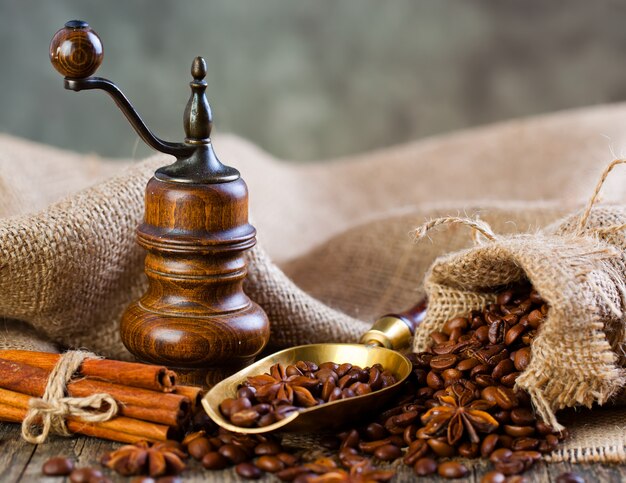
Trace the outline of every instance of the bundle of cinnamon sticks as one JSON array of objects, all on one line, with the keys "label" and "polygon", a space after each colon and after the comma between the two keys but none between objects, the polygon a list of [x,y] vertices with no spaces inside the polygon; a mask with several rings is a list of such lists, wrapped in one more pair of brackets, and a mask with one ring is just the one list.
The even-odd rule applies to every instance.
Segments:
[{"label": "bundle of cinnamon sticks", "polygon": [[[202,388],[176,384],[176,374],[165,367],[103,359],[85,359],[79,368],[76,378],[67,385],[68,395],[72,397],[84,397],[99,393],[109,394],[118,402],[119,414],[108,422],[88,423],[69,417],[67,421],[67,429],[72,432],[131,444],[140,440],[163,441],[181,436],[185,425],[199,404],[202,394]],[[15,350],[0,350],[0,421],[22,422],[27,412],[30,398],[43,396],[49,375],[60,358],[60,354]]]}]

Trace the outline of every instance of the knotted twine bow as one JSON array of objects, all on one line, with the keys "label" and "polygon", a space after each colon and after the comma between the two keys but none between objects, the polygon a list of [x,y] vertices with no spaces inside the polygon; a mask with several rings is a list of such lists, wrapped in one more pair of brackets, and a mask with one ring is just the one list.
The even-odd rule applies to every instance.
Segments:
[{"label": "knotted twine bow", "polygon": [[[29,409],[23,421],[21,430],[22,436],[28,443],[39,444],[45,441],[50,432],[66,436],[72,435],[66,428],[65,419],[70,416],[84,422],[101,422],[108,421],[118,413],[118,403],[108,394],[100,393],[81,398],[66,397],[66,387],[85,358],[99,358],[95,354],[85,351],[68,351],[62,355],[49,376],[45,390],[42,398],[32,398],[29,402]],[[41,426],[41,432],[37,434],[37,426]],[[106,407],[106,411],[101,410]]]},{"label": "knotted twine bow", "polygon": [[[479,234],[481,234],[490,241],[496,241],[498,238],[488,223],[478,218],[474,219],[449,216],[451,217],[442,217],[433,219],[426,222],[414,230],[413,234],[416,241],[424,237],[433,228],[439,225],[462,224],[472,228],[472,237],[476,245],[480,244]],[[597,184],[593,194],[589,200],[585,209],[579,221],[576,233],[577,236],[583,236],[585,228],[593,207],[597,200],[600,191],[612,169],[619,164],[626,164],[626,159],[614,159],[605,169]],[[626,229],[626,224],[605,227],[594,228],[591,233],[602,234],[606,234],[615,233],[620,231]]]}]

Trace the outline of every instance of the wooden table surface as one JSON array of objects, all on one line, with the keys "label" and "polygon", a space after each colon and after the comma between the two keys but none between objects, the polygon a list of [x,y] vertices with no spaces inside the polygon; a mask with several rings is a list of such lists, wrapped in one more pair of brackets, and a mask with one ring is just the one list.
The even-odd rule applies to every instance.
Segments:
[{"label": "wooden table surface", "polygon": [[[74,458],[78,466],[91,466],[100,467],[98,460],[102,454],[119,446],[119,444],[97,439],[84,437],[65,438],[53,437],[44,445],[32,445],[23,441],[20,436],[20,427],[16,424],[0,423],[0,481],[9,483],[16,482],[32,482],[57,483],[66,482],[68,479],[44,477],[41,473],[41,466],[49,457],[62,455]],[[531,482],[554,482],[560,474],[567,471],[574,471],[583,476],[588,483],[602,483],[606,482],[617,483],[626,482],[626,465],[617,465],[554,463],[539,462],[526,474]],[[195,461],[191,461],[188,469],[183,475],[183,482],[202,482],[244,481],[237,478],[233,470],[214,472],[205,470]],[[462,481],[479,482],[482,475],[490,469],[488,462],[480,461],[472,469],[472,473]],[[417,480],[410,468],[402,465],[392,482],[405,482]],[[128,479],[120,477],[108,471],[102,471],[114,481],[127,481]],[[453,481],[436,478],[420,478],[420,481],[436,482]],[[280,481],[270,476],[259,481]]]}]

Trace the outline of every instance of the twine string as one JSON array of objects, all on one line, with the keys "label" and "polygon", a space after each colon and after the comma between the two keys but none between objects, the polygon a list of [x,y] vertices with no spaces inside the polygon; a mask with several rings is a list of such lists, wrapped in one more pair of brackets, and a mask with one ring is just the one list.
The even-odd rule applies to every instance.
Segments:
[{"label": "twine string", "polygon": [[[62,355],[49,375],[43,397],[39,398],[32,398],[29,402],[29,409],[22,423],[22,436],[28,443],[39,444],[44,442],[50,433],[67,436],[71,434],[67,429],[65,421],[70,416],[85,422],[101,422],[108,421],[118,413],[118,403],[108,394],[100,393],[80,398],[66,397],[66,387],[82,363],[87,358],[98,358],[95,354],[84,351],[68,351]],[[39,433],[37,427],[41,427]]]},{"label": "twine string", "polygon": [[477,218],[473,219],[461,217],[440,217],[427,221],[412,232],[416,241],[422,238],[431,230],[435,227],[440,225],[461,224],[472,228],[473,238],[474,242],[478,243],[477,233],[481,234],[490,241],[495,241],[497,238],[490,225],[486,222]]},{"label": "twine string", "polygon": [[[620,164],[626,164],[626,159],[619,158],[614,160],[606,167],[599,180],[595,188],[594,192],[587,205],[579,221],[576,233],[578,236],[582,236],[592,210],[592,209],[596,202],[600,191],[606,180],[609,174],[614,168],[616,166]],[[594,231],[604,233],[613,233],[624,229],[626,225],[616,225],[614,226],[607,227],[600,229]]]}]

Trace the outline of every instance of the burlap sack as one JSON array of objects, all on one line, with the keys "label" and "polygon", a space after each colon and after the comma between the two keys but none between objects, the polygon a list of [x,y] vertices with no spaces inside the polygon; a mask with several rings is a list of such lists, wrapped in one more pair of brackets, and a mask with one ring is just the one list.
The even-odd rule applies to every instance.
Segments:
[{"label": "burlap sack", "polygon": [[[328,163],[288,166],[235,137],[216,136],[215,143],[222,160],[239,167],[250,187],[252,220],[259,232],[260,247],[250,253],[250,271],[246,291],[268,312],[272,325],[271,344],[277,347],[310,342],[355,340],[378,315],[412,305],[423,293],[422,279],[428,267],[439,255],[471,246],[465,232],[456,228],[437,236],[437,243],[412,243],[409,233],[426,219],[448,214],[455,206],[463,216],[480,215],[498,234],[522,233],[549,225],[570,211],[587,193],[609,154],[605,134],[620,140],[620,126],[626,125],[626,107],[614,106],[503,124]],[[105,161],[77,155],[0,135],[0,315],[11,321],[0,334],[0,347],[83,347],[110,357],[129,358],[116,333],[123,308],[145,288],[142,251],[135,243],[135,229],[143,214],[143,188],[156,167],[169,162],[161,155],[140,163]],[[606,186],[607,196],[626,203],[621,173]],[[593,446],[592,454],[616,453],[597,450],[615,445],[615,438]],[[585,454],[590,444],[577,441]]]},{"label": "burlap sack", "polygon": [[414,341],[415,350],[422,351],[430,344],[428,333],[440,329],[445,322],[454,316],[485,307],[496,300],[496,292],[506,286],[529,281],[551,307],[546,318],[532,345],[532,360],[525,372],[517,379],[517,385],[530,393],[535,408],[544,420],[558,426],[554,411],[577,405],[591,406],[595,402],[602,404],[620,392],[626,381],[623,356],[626,345],[624,326],[626,302],[626,206],[594,208],[583,227],[579,226],[581,214],[574,215],[538,233],[497,236],[485,225],[474,227],[485,231],[490,240],[483,245],[441,257],[431,267],[426,277],[425,288],[429,301],[429,309],[425,320]]}]

